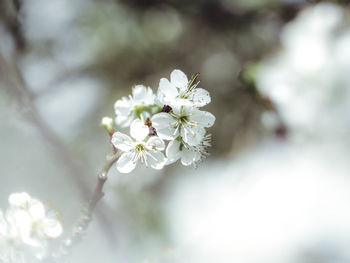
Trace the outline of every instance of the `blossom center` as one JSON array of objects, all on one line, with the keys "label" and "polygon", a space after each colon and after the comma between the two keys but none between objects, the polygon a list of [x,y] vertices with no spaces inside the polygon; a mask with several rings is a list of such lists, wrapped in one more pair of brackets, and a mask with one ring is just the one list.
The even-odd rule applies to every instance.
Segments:
[{"label": "blossom center", "polygon": [[135,147],[136,152],[141,152],[145,150],[145,145],[141,144],[137,144]]},{"label": "blossom center", "polygon": [[142,102],[141,104],[135,105],[133,109],[133,110],[136,115],[136,116],[140,117],[142,113],[142,112],[146,110],[146,108],[143,104]]},{"label": "blossom center", "polygon": [[180,116],[179,119],[179,123],[181,124],[189,122],[188,121],[188,116]]},{"label": "blossom center", "polygon": [[181,99],[188,99],[189,98],[189,94],[187,90],[183,92],[178,95],[177,97]]}]

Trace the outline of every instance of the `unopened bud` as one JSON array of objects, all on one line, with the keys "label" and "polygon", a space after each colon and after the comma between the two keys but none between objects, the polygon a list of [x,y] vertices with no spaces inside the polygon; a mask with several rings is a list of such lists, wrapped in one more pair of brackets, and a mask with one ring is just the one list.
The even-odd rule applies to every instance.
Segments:
[{"label": "unopened bud", "polygon": [[109,117],[103,117],[101,121],[101,127],[102,127],[108,131],[109,133],[113,131],[113,119]]}]

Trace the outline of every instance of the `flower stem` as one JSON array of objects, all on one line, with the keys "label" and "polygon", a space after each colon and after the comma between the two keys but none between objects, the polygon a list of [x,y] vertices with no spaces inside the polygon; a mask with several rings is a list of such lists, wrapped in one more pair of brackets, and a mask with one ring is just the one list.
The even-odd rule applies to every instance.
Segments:
[{"label": "flower stem", "polygon": [[72,248],[80,242],[86,233],[88,227],[92,219],[92,215],[99,201],[103,198],[104,194],[103,189],[105,183],[108,177],[107,176],[110,169],[113,164],[118,160],[121,155],[121,152],[113,152],[107,156],[107,160],[97,177],[97,184],[94,192],[90,201],[88,205],[83,206],[79,217],[74,227],[73,228],[71,236],[63,241],[56,254],[51,255],[55,262],[66,262],[67,258],[71,253]]},{"label": "flower stem", "polygon": [[119,158],[121,154],[120,152],[118,153],[114,153],[107,161],[101,171],[98,175],[98,179],[96,187],[91,200],[90,199],[89,207],[89,211],[92,215],[92,213],[98,203],[104,195],[103,190],[104,183],[106,182],[108,172],[111,167]]}]

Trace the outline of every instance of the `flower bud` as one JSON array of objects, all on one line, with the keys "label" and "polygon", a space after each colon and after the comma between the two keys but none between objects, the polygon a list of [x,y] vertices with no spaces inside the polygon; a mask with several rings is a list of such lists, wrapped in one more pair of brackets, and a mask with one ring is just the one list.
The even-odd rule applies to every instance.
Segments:
[{"label": "flower bud", "polygon": [[106,132],[110,132],[109,133],[113,131],[113,123],[114,123],[112,118],[108,117],[103,117],[101,121],[101,127],[102,127],[108,131]]}]

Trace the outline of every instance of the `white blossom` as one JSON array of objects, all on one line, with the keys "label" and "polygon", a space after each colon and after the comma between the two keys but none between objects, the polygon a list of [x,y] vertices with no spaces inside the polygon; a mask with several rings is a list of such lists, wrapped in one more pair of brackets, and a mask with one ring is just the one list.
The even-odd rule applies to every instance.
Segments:
[{"label": "white blossom", "polygon": [[196,166],[198,162],[205,158],[209,155],[207,148],[211,146],[211,134],[207,134],[203,139],[197,146],[191,146],[186,143],[182,141],[181,137],[179,137],[168,144],[166,151],[166,155],[168,160],[167,164],[173,163],[180,159],[182,164],[185,166],[193,165]]},{"label": "white blossom", "polygon": [[23,256],[24,254],[41,259],[46,255],[47,240],[59,237],[62,232],[62,226],[55,214],[49,215],[44,206],[39,200],[33,198],[26,193],[14,193],[9,196],[9,205],[10,205],[5,214],[0,213],[0,258],[5,262],[22,262]]},{"label": "white blossom", "polygon": [[[147,166],[157,169],[162,169],[164,165],[172,163],[179,159],[185,165],[195,165],[206,156],[208,156],[206,148],[210,146],[210,136],[205,136],[207,128],[211,127],[215,121],[215,117],[211,113],[197,109],[210,103],[211,99],[208,91],[198,87],[199,82],[198,77],[199,73],[195,74],[189,79],[181,70],[175,69],[170,73],[170,81],[164,77],[160,81],[156,97],[151,89],[142,85],[138,85],[133,88],[132,94],[119,100],[115,104],[116,124],[122,127],[130,127],[130,136],[124,134],[118,131],[112,135],[112,144],[119,150],[123,152],[117,162],[117,169],[122,173],[129,173],[135,168],[139,160]],[[170,140],[166,153],[169,155],[169,161],[162,152],[165,148],[164,140]],[[110,120],[105,120],[105,126],[109,126]]]},{"label": "white blossom", "polygon": [[151,116],[154,107],[159,107],[155,103],[155,95],[150,87],[146,87],[142,85],[135,85],[132,90],[132,94],[127,97],[124,97],[119,100],[117,100],[114,106],[115,111],[116,115],[116,119],[115,120],[117,125],[121,127],[129,127],[133,120],[143,117],[144,119]]},{"label": "white blossom", "polygon": [[165,150],[165,145],[162,139],[156,136],[149,137],[149,127],[145,125],[142,121],[137,119],[133,121],[130,127],[130,133],[131,137],[119,132],[115,132],[112,137],[112,142],[115,147],[124,152],[118,160],[116,165],[119,172],[124,173],[128,173],[132,171],[136,166],[136,165],[139,160],[147,166],[149,166],[155,169],[162,169],[166,162],[166,159],[164,155],[161,151]]},{"label": "white blossom", "polygon": [[19,231],[7,221],[3,211],[0,210],[0,262],[9,263],[20,263],[18,262],[24,263],[25,261],[24,256],[22,250],[22,245],[23,243],[19,237]]},{"label": "white blossom", "polygon": [[205,128],[211,127],[215,121],[215,116],[209,112],[203,111],[196,109],[198,108],[181,106],[182,107],[174,107],[171,112],[167,113],[163,112],[155,115],[151,118],[152,125],[156,130],[158,136],[163,139],[168,140],[172,140],[180,136],[184,142],[191,146],[196,146],[200,144],[206,132]]},{"label": "white blossom", "polygon": [[18,228],[22,241],[27,244],[35,247],[44,246],[47,239],[57,238],[62,232],[62,227],[60,223],[55,216],[48,215],[45,210],[44,205],[38,200],[31,197],[26,193],[14,193],[16,194],[11,194],[9,198],[10,208],[7,213],[7,218]]},{"label": "white blossom", "polygon": [[340,6],[330,3],[321,3],[305,9],[292,21],[283,28],[281,36],[281,47],[277,53],[263,61],[258,68],[256,79],[257,88],[263,95],[269,97],[278,109],[280,116],[291,132],[291,138],[299,140],[309,139],[310,135],[327,136],[334,138],[339,137],[339,134],[348,129],[349,118],[350,78],[349,80],[350,62],[350,30],[344,25],[348,23],[345,18],[345,14]]},{"label": "white blossom", "polygon": [[170,81],[164,77],[160,81],[158,90],[157,97],[164,105],[168,105],[172,107],[181,106],[190,106],[201,107],[207,105],[211,100],[209,92],[201,88],[197,88],[198,82],[196,82],[197,75],[194,75],[189,81],[187,77],[181,70],[176,69],[172,71],[170,77]]}]

